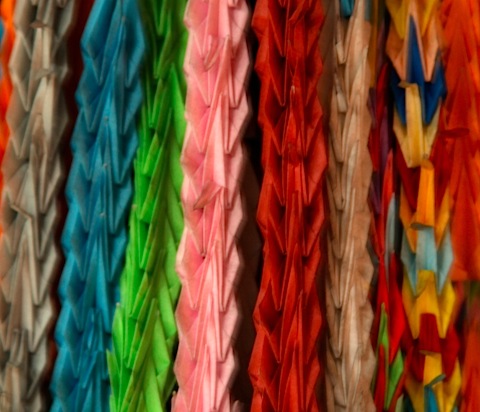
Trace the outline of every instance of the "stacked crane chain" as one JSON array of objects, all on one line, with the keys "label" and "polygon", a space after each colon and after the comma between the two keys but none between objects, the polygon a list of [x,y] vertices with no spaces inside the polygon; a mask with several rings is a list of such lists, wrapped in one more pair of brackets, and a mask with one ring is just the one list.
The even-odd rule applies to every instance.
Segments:
[{"label": "stacked crane chain", "polygon": [[185,177],[181,195],[185,218],[185,226],[177,257],[177,268],[183,286],[176,312],[179,335],[179,346],[175,366],[179,387],[173,405],[173,411],[195,411],[230,410],[232,403],[229,391],[236,367],[233,349],[233,340],[238,318],[235,290],[240,263],[237,245],[238,232],[244,217],[239,189],[243,162],[242,135],[249,111],[245,88],[246,78],[250,64],[244,31],[250,14],[245,1],[201,0],[189,0],[185,17],[189,38],[184,66],[187,82],[186,116],[187,128],[181,160]]},{"label": "stacked crane chain", "polygon": [[[453,281],[462,281],[457,287],[457,306],[464,305],[464,322],[465,348],[461,388],[463,399],[461,411],[475,410],[480,401],[480,392],[478,348],[479,336],[478,299],[470,298],[479,292],[475,282],[463,284],[463,281],[480,279],[479,245],[480,241],[479,202],[480,188],[478,176],[479,165],[478,156],[478,147],[480,135],[480,79],[478,75],[480,71],[480,34],[477,29],[480,18],[480,6],[477,1],[467,0],[442,2],[440,10],[440,20],[444,45],[442,56],[445,68],[445,75],[448,92],[442,110],[439,133],[432,158],[437,172],[436,180],[437,190],[436,197],[441,199],[447,191],[450,195],[450,204],[453,260],[450,276]],[[446,381],[460,380],[459,375],[451,377],[446,371]],[[467,299],[462,299],[464,293],[458,293],[463,288],[467,289]],[[456,395],[460,381],[453,385],[454,391],[452,395]],[[456,319],[452,319],[450,323],[457,323]]]},{"label": "stacked crane chain", "polygon": [[404,371],[404,361],[400,345],[402,337],[406,327],[406,321],[402,304],[401,287],[403,276],[399,257],[396,253],[398,233],[398,204],[395,194],[395,180],[393,154],[391,150],[388,155],[383,182],[380,214],[376,222],[376,233],[379,245],[377,257],[379,261],[376,294],[376,310],[373,330],[377,361],[374,383],[374,397],[377,410],[393,410],[402,403],[397,403],[403,391]]},{"label": "stacked crane chain", "polygon": [[62,84],[67,72],[65,35],[71,23],[75,1],[45,1],[17,0],[15,7],[15,39],[9,66],[13,85],[13,90],[7,114],[7,119],[10,135],[2,167],[4,179],[1,222],[3,233],[0,247],[1,265],[0,273],[2,290],[0,302],[0,370],[1,411],[39,411],[45,408],[43,396],[40,389],[49,362],[48,343],[49,326],[54,316],[50,290],[60,257],[55,240],[55,233],[58,216],[56,201],[63,178],[61,159],[58,149],[67,121],[67,116],[63,99]]},{"label": "stacked crane chain", "polygon": [[406,325],[401,293],[403,274],[398,252],[399,227],[398,223],[398,188],[393,153],[394,149],[391,130],[388,120],[390,118],[386,104],[388,85],[389,63],[385,63],[380,71],[375,92],[375,96],[372,100],[375,124],[371,132],[370,151],[375,173],[372,182],[371,198],[372,212],[374,220],[372,241],[377,263],[375,302],[375,317],[372,330],[373,338],[377,361],[374,382],[374,397],[377,410],[389,410],[394,409],[403,389],[402,381],[404,368],[404,363],[400,346],[401,341]]},{"label": "stacked crane chain", "polygon": [[[367,57],[370,38],[370,23],[366,20],[366,1],[356,0],[350,17],[346,18],[340,16],[340,0],[336,4],[335,52],[336,68],[331,104],[329,147],[329,160],[327,185],[331,226],[328,237],[328,274],[326,290],[327,317],[329,332],[329,345],[327,355],[327,410],[375,410],[370,389],[375,360],[370,341],[370,330],[373,318],[373,314],[368,297],[373,268],[367,247],[370,221],[370,211],[367,202],[372,171],[372,165],[368,149],[368,144],[371,122],[368,106],[368,95],[370,75]],[[346,14],[344,6],[341,13]]]},{"label": "stacked crane chain", "polygon": [[137,145],[136,114],[142,99],[139,71],[144,49],[142,29],[135,0],[97,0],[93,6],[82,37],[84,69],[77,91],[79,113],[71,143],[73,159],[66,190],[69,211],[62,239],[66,260],[59,291],[62,302],[62,310],[55,334],[59,351],[52,384],[52,391],[55,397],[52,410],[65,411],[90,410],[108,411],[109,387],[106,352],[109,347],[115,304],[118,299],[118,281],[123,266],[127,237],[127,218],[132,195],[132,165]]},{"label": "stacked crane chain", "polygon": [[[12,82],[8,65],[12,50],[15,38],[14,15],[14,0],[4,1],[0,4],[0,12],[2,27],[2,31],[0,60],[1,66],[0,89],[0,165],[3,161],[10,133],[7,121],[7,112],[12,93]],[[5,406],[5,408],[11,408],[11,393],[5,393],[5,385],[4,381],[0,380],[0,388],[3,389],[1,397],[0,404]],[[4,344],[1,344],[1,364],[4,368],[8,360],[8,352],[4,352]],[[2,298],[0,317],[3,321],[9,309]],[[0,175],[0,193],[3,192],[3,172]],[[0,231],[4,229],[1,229],[2,219],[0,219]]]},{"label": "stacked crane chain", "polygon": [[437,14],[438,1],[403,1],[399,3],[387,2],[392,21],[387,42],[387,52],[396,69],[392,76],[392,88],[395,99],[393,128],[400,148],[396,154],[396,162],[401,180],[400,207],[399,214],[404,230],[401,249],[401,258],[404,265],[404,277],[402,289],[402,297],[408,323],[404,339],[406,376],[405,385],[411,404],[415,410],[434,408],[441,410],[452,410],[459,388],[460,371],[457,359],[458,343],[452,324],[455,294],[448,276],[452,262],[449,209],[450,199],[448,191],[441,192],[438,177],[439,172],[443,166],[431,159],[431,153],[437,133],[440,116],[441,100],[445,93],[445,79],[439,53]]},{"label": "stacked crane chain", "polygon": [[[434,161],[438,165],[439,198],[448,188],[451,195],[452,243],[454,259],[451,274],[452,281],[480,280],[480,236],[479,205],[480,185],[477,176],[480,165],[477,156],[480,133],[480,79],[478,75],[480,71],[480,36],[476,24],[480,18],[480,5],[476,1],[464,0],[456,2],[451,1],[442,2],[440,17],[445,45],[442,56],[445,67],[445,74],[448,92],[443,109],[439,130],[438,144],[435,146]],[[454,23],[461,20],[462,24]]]},{"label": "stacked crane chain", "polygon": [[386,35],[386,10],[381,1],[377,0],[372,3],[372,33],[369,49],[369,63],[372,74],[372,86],[370,100],[373,122],[370,134],[369,146],[373,169],[370,197],[372,215],[371,246],[374,252],[375,266],[375,287],[372,300],[375,308],[375,316],[372,328],[372,342],[376,352],[376,367],[372,385],[376,411],[396,409],[398,400],[403,392],[404,362],[400,345],[406,325],[401,294],[401,286],[403,278],[399,256],[399,237],[400,231],[398,216],[398,182],[393,154],[395,149],[391,123],[390,108],[388,104],[390,94],[388,86],[391,68],[384,55]]},{"label": "stacked crane chain", "polygon": [[[0,55],[1,72],[0,83],[0,165],[3,159],[7,146],[8,140],[10,133],[6,119],[8,107],[12,92],[12,82],[8,66],[15,38],[15,31],[13,17],[15,2],[14,0],[5,0],[0,3],[0,13],[3,29],[3,35],[1,40]],[[3,173],[0,176],[0,193],[3,188]]]},{"label": "stacked crane chain", "polygon": [[187,33],[182,21],[186,1],[177,0],[143,0],[140,4],[145,30],[147,47],[143,81],[144,99],[139,127],[139,147],[135,162],[135,176],[133,205],[130,217],[130,239],[127,251],[126,266],[121,278],[121,299],[115,314],[113,329],[113,350],[109,357],[109,367],[112,390],[110,411],[165,411],[175,383],[173,364],[177,342],[177,329],[174,312],[180,291],[180,281],[175,270],[175,259],[183,228],[183,216],[180,201],[180,192],[183,177],[180,162],[180,155],[185,132],[184,107],[186,89],[182,69],[187,37]]},{"label": "stacked crane chain", "polygon": [[262,164],[265,172],[258,209],[258,220],[264,240],[264,265],[260,289],[254,314],[257,335],[249,370],[254,389],[252,410],[315,411],[319,409],[315,389],[320,371],[317,346],[321,323],[321,317],[317,287],[320,258],[319,236],[324,219],[324,208],[321,183],[326,163],[326,153],[322,125],[322,110],[317,93],[322,67],[318,42],[323,19],[321,3],[317,1],[292,0],[287,2],[259,0],[256,6],[253,18],[253,26],[260,43],[256,64],[261,83],[259,122],[263,132]]}]

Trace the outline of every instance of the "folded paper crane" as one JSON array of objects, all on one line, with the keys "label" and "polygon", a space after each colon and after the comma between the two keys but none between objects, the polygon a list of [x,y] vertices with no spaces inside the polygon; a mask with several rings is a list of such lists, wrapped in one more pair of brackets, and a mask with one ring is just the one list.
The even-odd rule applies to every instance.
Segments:
[{"label": "folded paper crane", "polygon": [[7,118],[10,135],[2,165],[4,184],[2,196],[2,223],[3,233],[0,246],[1,264],[0,275],[2,280],[0,338],[2,356],[1,377],[1,409],[6,411],[27,410],[43,410],[45,406],[41,387],[44,383],[45,373],[50,363],[48,333],[54,316],[51,298],[51,288],[60,258],[55,239],[56,227],[59,218],[56,201],[63,178],[62,164],[59,148],[67,122],[67,115],[63,98],[62,84],[67,71],[65,35],[71,23],[75,4],[74,0],[62,2],[19,0],[15,4],[15,39],[9,65],[13,86],[13,91],[8,109]]},{"label": "folded paper crane", "polygon": [[319,238],[324,220],[324,209],[322,185],[326,161],[326,153],[323,129],[322,109],[317,91],[322,69],[318,39],[323,20],[323,11],[320,1],[257,1],[252,24],[260,43],[255,68],[262,82],[258,120],[263,132],[262,164],[265,172],[258,207],[257,217],[264,240],[264,264],[260,289],[254,314],[254,320],[257,333],[249,370],[254,390],[252,410],[271,411],[315,411],[319,409],[315,390],[321,368],[317,350],[317,342],[321,325],[321,317],[317,286],[321,257]]},{"label": "folded paper crane", "polygon": [[173,371],[173,364],[177,342],[177,327],[175,319],[175,309],[180,291],[180,281],[175,270],[175,259],[183,228],[183,214],[179,198],[183,176],[180,163],[180,155],[185,132],[184,108],[185,102],[185,81],[182,69],[187,39],[187,33],[183,23],[183,14],[186,2],[178,0],[141,0],[140,5],[141,15],[146,35],[146,50],[143,77],[144,98],[141,109],[141,117],[139,125],[139,145],[134,167],[135,174],[133,207],[130,215],[129,242],[127,250],[126,265],[121,278],[121,297],[115,315],[113,327],[113,348],[108,357],[112,394],[110,400],[110,411],[166,411],[176,381]]},{"label": "folded paper crane", "polygon": [[183,286],[176,312],[179,335],[179,346],[175,366],[179,389],[173,400],[173,411],[191,411],[230,410],[232,406],[230,390],[236,367],[233,344],[239,317],[235,293],[240,266],[238,243],[239,230],[244,218],[240,188],[240,181],[244,158],[241,141],[249,111],[245,87],[246,78],[250,65],[245,31],[250,12],[245,1],[228,2],[220,0],[188,0],[184,23],[190,32],[184,67],[187,79],[186,117],[187,128],[181,161],[185,177],[181,195],[185,218],[185,226],[177,257],[177,269]]},{"label": "folded paper crane", "polygon": [[115,305],[118,300],[118,283],[124,260],[127,237],[127,218],[132,195],[131,171],[137,143],[136,114],[142,99],[139,71],[144,50],[143,35],[136,0],[101,0],[94,3],[82,37],[84,69],[77,91],[79,113],[71,143],[73,159],[66,190],[69,211],[62,239],[66,260],[59,287],[62,308],[55,335],[59,350],[51,386],[54,399],[52,411],[108,410],[109,386],[106,353],[110,343]]},{"label": "folded paper crane", "polygon": [[340,1],[336,2],[335,54],[336,68],[331,104],[329,147],[329,161],[327,186],[330,216],[330,229],[328,235],[328,276],[326,284],[326,312],[329,331],[326,380],[327,386],[327,407],[328,411],[360,409],[370,411],[375,409],[370,389],[375,363],[375,359],[370,340],[370,332],[373,319],[373,313],[368,297],[373,268],[367,245],[370,223],[370,212],[367,201],[372,173],[372,164],[368,148],[371,120],[368,105],[370,70],[367,58],[372,25],[366,19],[366,1],[356,0],[350,18],[341,17],[339,6]]},{"label": "folded paper crane", "polygon": [[[387,41],[387,54],[392,58],[397,73],[392,78],[392,88],[395,99],[394,130],[400,149],[396,154],[396,163],[401,179],[399,213],[404,229],[401,250],[401,257],[404,267],[402,297],[408,324],[403,339],[406,375],[407,408],[434,410],[449,410],[453,408],[460,385],[460,373],[457,358],[458,349],[457,338],[452,326],[455,295],[449,276],[453,258],[451,240],[450,217],[450,195],[443,190],[440,196],[438,180],[440,166],[434,159],[435,146],[442,115],[441,103],[446,91],[443,65],[438,56],[439,46],[436,1],[412,1],[403,1],[402,13],[390,3],[389,10],[395,23],[390,29],[389,39],[396,38],[394,42]],[[405,65],[395,64],[395,58],[401,55]]]}]

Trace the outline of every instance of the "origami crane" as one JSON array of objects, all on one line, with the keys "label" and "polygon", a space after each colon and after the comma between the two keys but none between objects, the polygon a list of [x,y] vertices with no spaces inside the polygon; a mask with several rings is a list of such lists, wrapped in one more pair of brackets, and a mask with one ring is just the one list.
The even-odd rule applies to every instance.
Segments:
[{"label": "origami crane", "polygon": [[321,2],[314,2],[292,0],[287,2],[277,1],[257,1],[253,18],[253,26],[260,43],[256,64],[256,70],[262,82],[258,120],[263,132],[263,144],[262,163],[265,173],[259,201],[257,217],[264,240],[264,265],[260,290],[254,314],[254,319],[257,335],[249,369],[254,390],[252,410],[314,411],[319,409],[315,392],[320,366],[316,347],[321,325],[320,309],[316,286],[320,263],[319,235],[324,222],[324,207],[321,187],[326,163],[326,153],[323,129],[322,109],[317,94],[317,86],[320,80],[322,64],[318,47],[318,38],[323,19]]},{"label": "origami crane", "polygon": [[[8,140],[10,133],[6,119],[8,107],[12,92],[12,82],[8,66],[15,38],[14,17],[14,10],[15,0],[5,0],[0,3],[0,13],[2,25],[2,33],[0,55],[1,67],[0,90],[0,165],[3,160],[3,157],[7,147]],[[3,175],[0,174],[0,190],[3,190]]]},{"label": "origami crane", "polygon": [[127,237],[127,214],[130,208],[132,193],[131,169],[137,145],[136,114],[142,99],[139,71],[144,49],[143,36],[136,1],[101,0],[94,3],[82,37],[84,69],[77,91],[79,113],[71,143],[73,159],[66,190],[69,211],[62,239],[66,260],[59,287],[62,308],[55,335],[59,350],[51,386],[54,399],[52,411],[108,410],[109,386],[106,352],[110,345],[114,310],[118,297],[118,283],[124,260]]},{"label": "origami crane", "polygon": [[370,212],[367,201],[372,173],[372,165],[368,148],[371,120],[368,105],[368,94],[370,75],[367,56],[370,39],[370,23],[365,19],[366,1],[356,0],[351,18],[347,19],[340,17],[337,2],[335,47],[336,61],[335,86],[331,101],[328,180],[327,185],[331,225],[328,237],[328,276],[326,286],[326,299],[329,340],[327,355],[327,409],[331,411],[358,408],[369,411],[375,408],[370,389],[375,363],[375,359],[370,340],[370,330],[374,316],[367,296],[373,273],[373,267],[367,247],[370,222]]},{"label": "origami crane", "polygon": [[[15,28],[15,37],[9,65],[13,89],[8,108],[7,121],[10,134],[2,164],[4,183],[2,198],[2,237],[0,243],[1,268],[0,341],[2,360],[0,376],[1,411],[33,410],[38,411],[45,409],[45,399],[41,390],[50,361],[48,336],[54,315],[51,294],[51,288],[60,258],[55,239],[56,225],[59,219],[57,208],[57,197],[63,178],[61,159],[59,147],[67,121],[67,114],[63,99],[62,84],[67,71],[65,36],[71,23],[75,4],[74,0],[61,2],[42,0],[38,1],[18,0],[15,4],[14,24]],[[10,14],[13,2],[2,3],[2,13]],[[7,19],[7,32],[11,31],[11,23]]]},{"label": "origami crane", "polygon": [[[446,97],[439,127],[439,137],[432,158],[438,170],[437,185],[441,197],[446,190],[450,193],[451,229],[454,260],[451,275],[452,280],[459,281],[480,279],[480,263],[478,251],[480,243],[479,200],[480,188],[477,176],[479,167],[478,144],[480,133],[480,123],[478,114],[480,109],[480,39],[477,34],[480,15],[480,6],[474,1],[463,0],[458,2],[447,1],[442,4],[440,16],[445,42],[444,58],[446,83],[449,91]],[[462,24],[453,24],[453,21],[462,21]]]},{"label": "origami crane", "polygon": [[121,298],[115,314],[113,329],[113,349],[108,358],[112,392],[110,403],[110,411],[166,411],[176,381],[173,371],[173,363],[177,341],[177,327],[175,319],[175,309],[180,291],[180,281],[175,270],[175,259],[183,228],[183,215],[179,197],[183,178],[180,162],[180,155],[185,132],[184,108],[186,87],[182,69],[187,39],[187,31],[183,24],[185,1],[173,0],[156,1],[145,0],[140,3],[142,20],[146,35],[146,50],[143,85],[144,94],[139,131],[139,146],[135,163],[135,176],[133,205],[130,217],[130,236],[127,252],[126,266],[121,278]]},{"label": "origami crane", "polygon": [[245,33],[249,12],[245,1],[226,2],[219,0],[188,0],[185,16],[189,37],[184,68],[187,80],[186,114],[187,128],[181,160],[185,176],[181,196],[185,217],[185,227],[177,255],[177,269],[183,286],[176,311],[179,337],[179,346],[174,368],[180,388],[173,399],[173,411],[194,411],[229,410],[234,407],[229,393],[236,367],[233,344],[239,317],[235,293],[240,266],[238,247],[238,233],[244,218],[239,187],[244,158],[241,142],[249,112],[245,87],[246,78],[250,65]]},{"label": "origami crane", "polygon": [[[390,4],[390,12],[395,23],[390,30],[390,35],[394,37],[405,29],[406,35],[393,42],[387,42],[387,54],[394,60],[398,50],[402,50],[406,66],[395,65],[397,77],[393,76],[392,87],[396,101],[394,129],[401,151],[397,152],[396,161],[401,179],[400,207],[399,213],[404,229],[401,254],[404,270],[402,296],[409,327],[404,336],[404,349],[407,354],[405,362],[406,376],[405,386],[409,397],[406,401],[406,409],[452,410],[460,385],[457,356],[458,348],[456,335],[452,327],[455,293],[448,277],[453,259],[450,233],[450,195],[443,190],[440,196],[437,189],[437,178],[438,162],[430,161],[440,122],[439,106],[446,92],[443,66],[437,54],[438,44],[438,34],[435,1],[424,2],[412,0],[402,3],[405,7],[396,9]],[[450,348],[446,353],[441,350],[446,347]]]}]

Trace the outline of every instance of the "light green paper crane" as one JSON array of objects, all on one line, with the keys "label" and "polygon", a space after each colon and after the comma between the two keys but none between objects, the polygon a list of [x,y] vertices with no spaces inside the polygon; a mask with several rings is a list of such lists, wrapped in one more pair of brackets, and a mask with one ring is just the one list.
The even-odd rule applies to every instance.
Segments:
[{"label": "light green paper crane", "polygon": [[144,96],[139,127],[139,146],[134,168],[135,172],[134,199],[130,217],[130,234],[125,268],[121,280],[121,298],[114,317],[112,352],[107,355],[112,391],[110,402],[110,411],[165,411],[176,382],[173,370],[173,363],[178,340],[175,319],[175,309],[181,286],[175,270],[176,253],[183,229],[183,217],[180,200],[180,192],[183,176],[179,161],[185,132],[184,108],[186,88],[182,70],[187,38],[183,22],[185,0],[140,0],[142,16],[147,42],[147,50],[143,76]]}]

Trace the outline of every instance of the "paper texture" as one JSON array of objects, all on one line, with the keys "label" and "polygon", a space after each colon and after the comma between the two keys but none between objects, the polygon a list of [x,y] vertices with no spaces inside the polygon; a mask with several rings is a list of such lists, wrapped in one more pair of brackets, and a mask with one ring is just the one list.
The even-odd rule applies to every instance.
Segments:
[{"label": "paper texture", "polygon": [[372,293],[375,315],[372,328],[373,344],[376,356],[376,364],[373,382],[373,391],[376,410],[394,410],[402,406],[401,395],[403,391],[404,371],[404,361],[400,345],[406,326],[401,294],[401,287],[403,275],[399,257],[398,242],[400,232],[398,213],[398,202],[396,196],[398,189],[393,153],[394,147],[394,137],[389,124],[390,117],[387,106],[389,67],[388,63],[384,62],[375,78],[375,88],[371,94],[371,108],[374,115],[369,144],[373,167],[373,172],[370,199],[373,220],[371,244],[376,262],[376,287]]},{"label": "paper texture", "polygon": [[439,44],[437,29],[434,17],[437,11],[438,0],[386,0],[385,3],[392,19],[388,36],[386,47],[387,54],[391,60],[394,67],[401,79],[405,80],[409,72],[407,67],[410,61],[411,53],[409,45],[413,38],[418,41],[419,53],[417,62],[422,69],[422,71],[427,81],[431,81],[436,63]]},{"label": "paper texture", "polygon": [[329,146],[329,160],[327,186],[330,216],[330,229],[328,235],[328,276],[326,284],[326,311],[328,326],[328,340],[326,382],[327,386],[327,410],[332,411],[362,410],[370,411],[375,409],[370,387],[375,365],[375,359],[370,340],[370,336],[373,314],[368,295],[373,269],[367,246],[370,221],[370,212],[367,201],[372,173],[372,165],[368,149],[371,119],[368,107],[368,94],[370,79],[370,71],[367,59],[371,25],[366,19],[366,1],[355,1],[352,17],[347,19],[340,16],[337,2],[337,17],[335,43],[336,70],[331,103]]},{"label": "paper texture", "polygon": [[[480,105],[480,67],[479,63],[480,39],[478,33],[480,18],[480,6],[477,1],[467,1],[458,2],[448,1],[442,2],[439,15],[444,46],[442,55],[445,68],[445,75],[448,92],[442,110],[439,133],[433,152],[432,160],[435,165],[437,176],[437,199],[449,194],[449,210],[451,214],[451,234],[453,261],[450,274],[452,280],[459,281],[456,288],[456,306],[463,306],[463,330],[462,351],[464,355],[462,367],[460,411],[474,410],[480,402],[480,382],[478,378],[478,368],[479,318],[478,289],[473,282],[463,282],[469,280],[478,280],[480,275],[479,253],[478,249],[480,240],[478,205],[478,156],[477,142],[480,131],[478,112]],[[452,396],[457,394],[460,384],[460,377],[458,373],[449,378],[449,388]],[[458,349],[442,354],[450,359],[457,355]],[[453,316],[450,324],[458,324],[458,320]],[[461,291],[464,287],[467,292],[465,297]]]},{"label": "paper texture", "polygon": [[230,390],[236,367],[233,344],[239,316],[235,293],[240,264],[237,242],[244,215],[240,193],[240,178],[244,159],[241,142],[249,110],[246,96],[245,83],[250,64],[245,35],[249,12],[245,1],[226,2],[219,0],[189,0],[184,18],[189,34],[184,68],[187,80],[186,116],[187,128],[181,160],[185,176],[181,196],[185,217],[185,226],[177,257],[177,269],[183,286],[176,311],[179,336],[179,346],[174,368],[180,387],[173,400],[173,411],[204,411],[233,409]]},{"label": "paper texture", "polygon": [[[473,411],[480,402],[480,391],[478,346],[480,334],[478,288],[474,282],[463,282],[469,280],[478,280],[480,275],[479,248],[480,242],[478,193],[478,155],[477,142],[480,135],[480,123],[478,115],[480,104],[480,80],[479,75],[480,38],[478,34],[480,18],[480,5],[474,1],[444,1],[440,9],[440,25],[444,41],[443,58],[448,93],[443,106],[442,121],[439,126],[439,133],[433,154],[433,159],[438,175],[437,191],[442,197],[445,192],[450,193],[451,230],[453,257],[453,262],[450,274],[453,281],[460,281],[456,290],[456,305],[464,305],[463,313],[464,319],[462,347],[464,351],[461,385],[461,411]],[[465,299],[459,291],[464,286],[467,292]],[[458,386],[454,386],[454,395],[458,389]]]},{"label": "paper texture", "polygon": [[134,166],[135,175],[133,205],[130,217],[129,238],[125,268],[121,277],[121,299],[115,313],[113,328],[113,348],[108,357],[111,388],[110,411],[166,411],[176,381],[173,371],[173,364],[177,342],[177,329],[174,312],[180,291],[180,281],[175,270],[175,259],[183,228],[183,215],[180,200],[180,191],[183,178],[180,162],[180,155],[185,132],[184,108],[186,87],[182,68],[187,39],[187,31],[183,24],[185,1],[173,0],[156,1],[144,0],[139,3],[146,40],[146,49],[143,73],[143,100],[139,125],[139,146]]},{"label": "paper texture", "polygon": [[253,15],[253,27],[260,44],[255,68],[262,82],[258,120],[263,132],[262,164],[264,169],[264,177],[260,197],[257,217],[264,240],[264,264],[260,289],[254,313],[254,320],[257,334],[249,370],[254,390],[252,410],[315,411],[319,409],[316,394],[316,387],[320,371],[317,346],[321,323],[319,300],[316,288],[321,258],[319,236],[324,220],[324,206],[322,194],[322,179],[326,165],[325,139],[323,135],[322,110],[317,92],[322,66],[318,44],[320,31],[323,21],[323,12],[320,2],[294,1],[289,2],[275,1],[258,1]]},{"label": "paper texture", "polygon": [[[6,0],[1,2],[0,7],[0,12],[2,28],[2,33],[0,51],[1,77],[0,78],[0,165],[2,161],[7,147],[8,140],[10,133],[6,118],[8,107],[12,92],[12,83],[8,66],[15,38],[14,15],[15,0]],[[3,172],[0,175],[0,193],[3,189]],[[0,226],[0,231],[2,230]]]},{"label": "paper texture", "polygon": [[[15,0],[3,1],[0,5],[1,29],[0,64],[1,64],[0,85],[0,162],[3,162],[4,157],[10,133],[9,127],[7,121],[7,112],[12,93],[12,83],[8,66],[15,38],[14,15]],[[14,395],[9,389],[5,387],[5,376],[3,372],[0,372],[0,406],[10,409],[12,408],[11,402]],[[6,365],[9,360],[10,345],[6,346],[7,342],[3,339],[4,335],[0,335],[0,367],[5,371]],[[3,291],[0,309],[0,317],[2,324],[8,321],[10,306],[5,300]],[[0,175],[0,193],[3,193],[3,171]],[[2,233],[3,219],[0,218],[0,236]],[[3,285],[3,276],[0,281]]]},{"label": "paper texture", "polygon": [[451,241],[450,216],[451,199],[448,191],[443,190],[439,171],[443,166],[434,159],[447,147],[437,149],[435,141],[440,124],[443,120],[443,113],[440,107],[446,91],[444,71],[439,55],[439,40],[437,13],[438,3],[434,1],[412,1],[404,1],[402,14],[390,6],[389,10],[395,23],[390,29],[389,40],[398,35],[397,43],[387,42],[387,53],[391,58],[396,53],[395,48],[401,48],[405,65],[401,67],[394,63],[396,72],[392,79],[392,90],[395,98],[394,131],[401,150],[396,153],[396,162],[401,178],[399,216],[404,228],[401,250],[401,258],[404,268],[402,298],[409,327],[403,337],[406,375],[405,385],[408,396],[406,400],[407,409],[449,411],[453,408],[460,386],[460,371],[457,358],[458,342],[454,328],[454,310],[456,297],[449,276],[453,258]]},{"label": "paper texture", "polygon": [[370,107],[373,119],[369,142],[370,155],[372,160],[373,172],[370,190],[370,202],[372,217],[370,243],[375,269],[373,287],[371,293],[374,310],[374,318],[371,334],[376,357],[376,364],[372,384],[375,406],[377,411],[395,410],[403,405],[402,399],[404,375],[404,358],[401,351],[400,343],[406,327],[406,323],[401,294],[401,287],[403,275],[399,257],[399,240],[401,232],[398,215],[398,181],[393,153],[396,149],[392,129],[389,99],[389,79],[391,75],[391,67],[383,53],[386,41],[386,9],[381,1],[372,1],[371,13],[372,29],[369,50],[369,66],[372,74],[371,78]]},{"label": "paper texture", "polygon": [[[448,91],[442,111],[442,121],[439,126],[439,138],[433,156],[433,160],[437,168],[440,196],[445,191],[449,191],[451,196],[451,219],[452,241],[454,260],[451,272],[452,281],[480,280],[480,241],[479,202],[480,186],[477,178],[479,165],[477,144],[480,134],[479,110],[480,106],[480,39],[478,32],[480,25],[480,5],[474,1],[465,1],[457,2],[447,1],[442,3],[440,14],[441,29],[445,44],[442,55],[445,66],[445,75]],[[455,23],[461,20],[462,24]]]},{"label": "paper texture", "polygon": [[144,51],[143,33],[136,1],[99,0],[94,3],[82,37],[84,70],[78,86],[76,97],[79,111],[71,143],[73,158],[66,189],[66,194],[69,210],[62,238],[66,261],[60,281],[59,291],[62,307],[55,334],[59,350],[51,386],[54,397],[52,411],[73,411],[77,410],[108,411],[109,389],[106,350],[110,345],[114,309],[118,299],[118,280],[123,267],[127,236],[127,220],[132,194],[132,165],[137,146],[136,115],[142,99],[139,71]]},{"label": "paper texture", "polygon": [[48,347],[48,336],[51,322],[54,316],[51,299],[51,286],[59,261],[59,252],[55,240],[56,225],[58,220],[56,200],[63,176],[58,146],[68,120],[62,94],[62,83],[67,72],[65,33],[71,24],[74,1],[65,2],[18,0],[15,6],[14,22],[16,31],[14,43],[9,65],[13,86],[13,91],[8,109],[7,118],[10,134],[2,167],[4,182],[2,201],[1,225],[4,231],[0,243],[1,268],[0,275],[2,280],[0,338],[2,364],[0,370],[1,411],[43,410],[45,405],[40,387],[44,382],[44,374],[50,362]]}]

